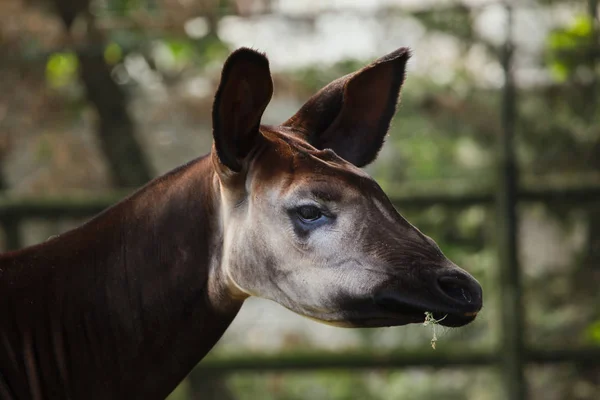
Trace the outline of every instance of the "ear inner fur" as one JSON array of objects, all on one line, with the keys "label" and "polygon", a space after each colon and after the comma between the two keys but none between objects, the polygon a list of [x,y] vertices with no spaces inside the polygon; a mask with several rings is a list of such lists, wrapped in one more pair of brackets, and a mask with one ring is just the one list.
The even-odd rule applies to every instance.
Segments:
[{"label": "ear inner fur", "polygon": [[213,136],[215,143],[215,148],[220,162],[234,172],[239,172],[242,167],[240,160],[248,154],[253,146],[258,132],[262,115],[272,96],[273,88],[268,59],[261,53],[245,48],[241,48],[230,55],[223,68],[220,85],[215,96],[212,115],[213,123]]},{"label": "ear inner fur", "polygon": [[301,109],[282,125],[294,129],[308,138],[309,142],[319,149],[330,148],[343,158],[359,167],[365,166],[374,160],[382,146],[396,108],[400,90],[405,78],[405,67],[410,55],[408,48],[400,48],[360,70],[332,82],[307,101]]}]

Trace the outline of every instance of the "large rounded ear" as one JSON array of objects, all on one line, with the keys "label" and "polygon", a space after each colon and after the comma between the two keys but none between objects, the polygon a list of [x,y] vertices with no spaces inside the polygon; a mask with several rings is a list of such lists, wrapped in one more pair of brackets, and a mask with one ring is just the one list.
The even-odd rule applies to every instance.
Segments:
[{"label": "large rounded ear", "polygon": [[305,103],[303,107],[291,118],[283,124],[301,132],[312,145],[320,149],[328,148],[333,150],[341,157],[359,167],[365,166],[374,160],[382,146],[392,118],[395,113],[401,87],[404,81],[406,64],[410,56],[410,51],[406,48],[400,48],[356,72],[336,80],[322,89]]},{"label": "large rounded ear", "polygon": [[268,60],[263,54],[247,48],[240,48],[231,54],[224,65],[219,86],[215,96],[212,114],[214,143],[218,158],[223,165],[235,172],[239,172],[242,168],[242,162],[255,145],[258,137],[261,117],[272,96],[273,86]]}]

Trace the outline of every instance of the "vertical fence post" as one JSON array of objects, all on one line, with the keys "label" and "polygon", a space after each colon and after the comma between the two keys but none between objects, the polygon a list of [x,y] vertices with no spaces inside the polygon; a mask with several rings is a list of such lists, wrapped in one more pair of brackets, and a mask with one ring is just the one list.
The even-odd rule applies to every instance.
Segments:
[{"label": "vertical fence post", "polygon": [[502,55],[502,63],[505,77],[502,107],[502,131],[498,145],[498,170],[497,221],[498,246],[500,266],[501,298],[501,319],[502,371],[507,400],[524,400],[526,396],[526,384],[524,376],[524,364],[522,292],[517,250],[517,188],[518,174],[514,151],[514,139],[516,115],[516,91],[512,68],[513,64],[513,41],[512,37],[513,19],[513,11],[510,5],[506,5],[506,40]]},{"label": "vertical fence post", "polygon": [[587,57],[588,65],[591,71],[591,80],[587,86],[586,100],[587,106],[587,115],[588,121],[590,124],[595,117],[598,98],[598,86],[597,69],[600,40],[599,36],[600,32],[600,28],[598,18],[598,0],[588,0],[588,14],[590,21],[592,30]]}]

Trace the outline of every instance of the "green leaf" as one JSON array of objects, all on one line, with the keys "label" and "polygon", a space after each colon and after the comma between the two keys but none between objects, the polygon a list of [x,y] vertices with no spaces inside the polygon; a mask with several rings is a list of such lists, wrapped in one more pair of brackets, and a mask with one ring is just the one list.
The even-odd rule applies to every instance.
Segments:
[{"label": "green leaf", "polygon": [[589,325],[586,330],[586,335],[588,339],[591,343],[598,344],[600,344],[600,320],[598,320]]},{"label": "green leaf", "polygon": [[569,67],[563,63],[559,62],[555,62],[550,65],[550,70],[556,81],[560,82],[564,82],[568,78],[569,72]]},{"label": "green leaf", "polygon": [[586,15],[581,15],[576,17],[571,25],[563,28],[557,29],[548,36],[547,40],[548,62],[548,66],[552,74],[557,81],[563,82],[569,78],[577,69],[581,65],[587,62],[588,59],[585,52],[574,50],[583,49],[592,45],[593,28],[591,19]]},{"label": "green leaf", "polygon": [[70,52],[53,53],[49,58],[46,65],[46,79],[49,85],[54,88],[59,88],[67,85],[76,79],[78,67],[78,60],[74,53]]},{"label": "green leaf", "polygon": [[576,18],[575,22],[572,26],[568,31],[571,35],[581,37],[590,37],[592,34],[592,21],[589,16],[580,16]]},{"label": "green leaf", "polygon": [[123,54],[122,48],[118,44],[114,42],[105,47],[104,54],[104,58],[108,65],[114,65],[121,61]]},{"label": "green leaf", "polygon": [[576,40],[572,36],[562,31],[560,32],[555,32],[549,35],[549,45],[551,49],[555,50],[559,50],[576,46],[577,44]]},{"label": "green leaf", "polygon": [[193,52],[193,48],[191,44],[187,41],[183,41],[174,39],[170,39],[165,41],[166,46],[170,51],[173,58],[176,62],[188,61],[192,56]]}]

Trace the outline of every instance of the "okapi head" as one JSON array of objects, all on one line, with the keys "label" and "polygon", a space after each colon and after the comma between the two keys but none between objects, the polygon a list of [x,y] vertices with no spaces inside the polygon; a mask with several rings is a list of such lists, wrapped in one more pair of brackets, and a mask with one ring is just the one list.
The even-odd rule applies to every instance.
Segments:
[{"label": "okapi head", "polygon": [[261,117],[272,96],[273,86],[268,60],[264,55],[249,49],[240,49],[231,55],[224,66],[213,109],[214,142],[212,159],[220,187],[223,241],[221,273],[231,295],[241,300],[251,295],[270,299],[299,314],[324,323],[342,326],[367,327],[392,326],[423,321],[427,310],[445,326],[462,326],[472,321],[482,306],[482,289],[474,278],[447,259],[434,241],[409,223],[397,212],[384,192],[372,178],[360,169],[374,160],[382,146],[397,104],[409,55],[408,49],[402,47],[358,71],[333,81],[315,95],[291,118],[279,126],[261,126]]}]

